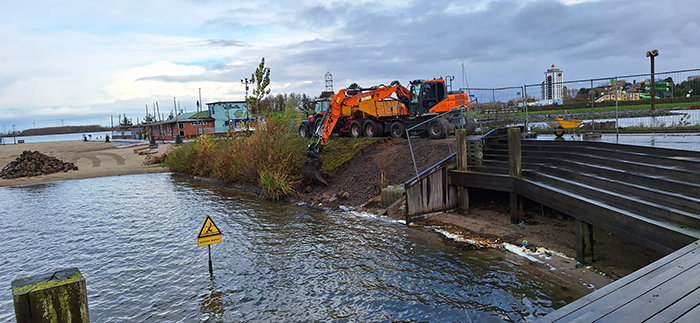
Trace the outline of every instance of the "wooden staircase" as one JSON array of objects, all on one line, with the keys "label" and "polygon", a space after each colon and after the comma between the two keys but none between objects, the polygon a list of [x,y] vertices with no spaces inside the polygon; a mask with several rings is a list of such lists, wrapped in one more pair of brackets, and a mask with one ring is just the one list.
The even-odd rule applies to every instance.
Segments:
[{"label": "wooden staircase", "polygon": [[[473,187],[503,190],[505,186],[514,193],[547,206],[640,244],[664,253],[670,253],[700,238],[700,152],[584,141],[562,141],[522,140],[522,178],[513,178],[512,186],[502,185],[508,173],[508,144],[503,134],[493,133],[484,137],[483,161],[479,166],[470,166],[470,172],[449,174],[455,183],[467,183],[477,180],[481,182]],[[494,188],[483,182],[486,175],[494,176]]]}]

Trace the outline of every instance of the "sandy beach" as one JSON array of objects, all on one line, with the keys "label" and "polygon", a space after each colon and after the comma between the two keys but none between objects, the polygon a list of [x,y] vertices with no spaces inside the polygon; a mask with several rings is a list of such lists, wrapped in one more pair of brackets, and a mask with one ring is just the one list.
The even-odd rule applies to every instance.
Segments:
[{"label": "sandy beach", "polygon": [[[143,165],[147,155],[140,155],[133,150],[147,148],[149,144],[134,144],[115,142],[93,141],[71,141],[66,142],[22,143],[24,144],[0,145],[0,167],[4,167],[9,163],[17,159],[24,150],[34,151],[63,160],[65,162],[71,162],[78,166],[78,171],[62,172],[31,177],[26,177],[11,179],[0,179],[0,186],[22,185],[35,183],[98,177],[150,173],[167,172],[167,169],[157,165]],[[153,150],[155,155],[159,155],[172,149],[170,144],[161,144]]]}]

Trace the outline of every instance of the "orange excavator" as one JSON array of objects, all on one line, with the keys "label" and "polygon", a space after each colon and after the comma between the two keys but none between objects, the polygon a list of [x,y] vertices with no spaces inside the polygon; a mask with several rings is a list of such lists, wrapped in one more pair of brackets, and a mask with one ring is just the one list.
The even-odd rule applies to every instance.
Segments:
[{"label": "orange excavator", "polygon": [[333,133],[354,138],[361,137],[379,137],[387,134],[397,139],[408,136],[407,128],[416,133],[420,133],[432,138],[446,138],[450,130],[460,124],[459,114],[449,116],[440,114],[450,111],[469,111],[468,95],[448,92],[443,79],[417,80],[410,83],[410,90],[402,86],[397,80],[388,85],[381,85],[369,88],[353,89],[342,89],[332,98],[322,121],[316,128],[307,149],[303,154],[307,157],[301,170],[307,178],[328,185],[320,173],[322,163],[319,155]]}]

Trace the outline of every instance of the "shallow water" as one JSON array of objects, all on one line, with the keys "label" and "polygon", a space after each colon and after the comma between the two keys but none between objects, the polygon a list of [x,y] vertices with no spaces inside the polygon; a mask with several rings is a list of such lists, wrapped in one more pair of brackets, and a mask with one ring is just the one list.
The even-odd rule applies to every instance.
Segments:
[{"label": "shallow water", "polygon": [[[11,280],[77,266],[86,278],[91,320],[95,322],[234,322],[238,321],[255,322],[366,322],[418,321],[445,322],[509,322],[530,321],[572,301],[558,283],[507,260],[494,251],[464,250],[442,240],[437,234],[388,220],[352,212],[325,213],[294,205],[263,202],[252,196],[201,181],[170,174],[149,174],[99,178],[0,188],[1,249],[0,278],[7,288],[0,295],[0,321],[12,321],[14,316],[10,286]],[[197,247],[196,237],[207,215],[211,215],[223,234],[223,242],[212,246],[213,278],[208,273],[207,247]]]}]

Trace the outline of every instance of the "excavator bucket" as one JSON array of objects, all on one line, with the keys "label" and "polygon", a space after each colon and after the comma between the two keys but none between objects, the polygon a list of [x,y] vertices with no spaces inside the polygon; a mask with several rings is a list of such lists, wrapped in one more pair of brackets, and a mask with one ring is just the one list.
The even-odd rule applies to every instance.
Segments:
[{"label": "excavator bucket", "polygon": [[304,162],[302,168],[302,172],[305,177],[313,181],[321,183],[325,185],[328,185],[327,181],[323,177],[320,172],[322,166],[322,162],[320,158],[315,156],[308,156]]}]

